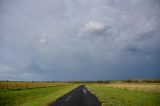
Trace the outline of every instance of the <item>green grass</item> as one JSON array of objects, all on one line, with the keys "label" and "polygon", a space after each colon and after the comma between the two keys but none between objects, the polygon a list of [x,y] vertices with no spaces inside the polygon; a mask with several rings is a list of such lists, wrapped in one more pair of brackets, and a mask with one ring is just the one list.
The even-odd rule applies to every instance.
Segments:
[{"label": "green grass", "polygon": [[67,84],[69,85],[59,86],[52,87],[36,88],[29,89],[13,90],[7,90],[9,91],[5,90],[3,91],[2,89],[0,92],[0,106],[45,106],[51,103],[61,96],[65,94],[76,87],[78,86],[74,84]]},{"label": "green grass", "polygon": [[88,89],[94,94],[96,95],[102,104],[102,106],[160,106],[160,93],[156,93],[142,92],[131,91],[122,89],[115,88],[102,86],[98,85],[99,84],[93,85],[94,84],[90,85],[87,85]]}]

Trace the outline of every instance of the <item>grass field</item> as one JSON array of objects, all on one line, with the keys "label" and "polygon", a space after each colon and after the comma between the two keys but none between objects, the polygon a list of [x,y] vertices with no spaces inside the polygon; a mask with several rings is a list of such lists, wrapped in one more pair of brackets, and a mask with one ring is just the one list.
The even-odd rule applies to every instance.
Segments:
[{"label": "grass field", "polygon": [[73,89],[79,85],[83,84],[87,86],[90,91],[97,96],[103,106],[159,106],[160,104],[160,83],[57,83],[37,82],[11,82],[7,81],[9,82],[0,82],[0,106],[46,106],[54,101],[61,96],[62,96]]},{"label": "grass field", "polygon": [[147,92],[151,92],[156,93],[154,92],[160,93],[160,83],[111,83],[107,84],[98,84],[98,86],[110,87],[115,88],[123,89],[131,91],[138,91]]},{"label": "grass field", "polygon": [[[4,88],[0,90],[0,106],[45,106],[51,103],[61,96],[62,96],[73,89],[79,85],[75,84],[62,84],[64,85],[57,83],[59,84],[54,84],[54,86],[50,87],[41,86],[41,88],[40,89],[38,85],[37,87],[28,89],[29,88],[17,89],[4,89]],[[12,85],[11,82],[10,84]],[[23,85],[22,82],[21,84]],[[8,86],[10,86],[9,84]]]},{"label": "grass field", "polygon": [[[116,87],[116,85],[112,84],[89,84],[87,86],[90,91],[97,96],[100,101],[102,105],[103,106],[159,106],[160,104],[160,93],[156,90],[159,90],[159,84],[156,85],[148,84],[147,87],[142,84],[143,85],[139,84],[138,85],[134,84],[132,85],[126,84],[118,84],[120,85]],[[145,90],[145,86],[146,88],[148,90]],[[134,87],[135,88],[137,89],[135,91]],[[138,87],[135,87],[136,85]],[[129,88],[130,86],[130,90]],[[153,89],[154,87],[154,91]]]}]

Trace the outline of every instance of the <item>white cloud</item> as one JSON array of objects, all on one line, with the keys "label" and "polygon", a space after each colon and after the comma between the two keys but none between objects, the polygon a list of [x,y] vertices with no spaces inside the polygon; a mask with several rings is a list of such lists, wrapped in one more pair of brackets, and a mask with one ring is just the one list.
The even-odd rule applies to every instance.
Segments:
[{"label": "white cloud", "polygon": [[89,32],[102,30],[105,28],[105,24],[101,22],[97,21],[89,21],[85,26],[80,29],[82,32],[85,31],[83,32],[87,31],[91,31]]},{"label": "white cloud", "polygon": [[48,41],[47,37],[42,37],[44,38],[40,38],[39,41],[39,42],[43,44],[47,44]]},{"label": "white cloud", "polygon": [[104,23],[98,21],[94,21],[92,20],[90,21],[82,27],[80,29],[81,36],[83,36],[87,34],[93,33],[100,32],[105,30],[106,26]]}]

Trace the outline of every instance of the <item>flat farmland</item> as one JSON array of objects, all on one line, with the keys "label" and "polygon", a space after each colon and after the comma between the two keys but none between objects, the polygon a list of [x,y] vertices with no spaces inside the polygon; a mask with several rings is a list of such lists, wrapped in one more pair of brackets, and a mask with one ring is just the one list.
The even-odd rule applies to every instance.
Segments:
[{"label": "flat farmland", "polygon": [[[77,84],[73,84],[59,83],[40,83],[22,82],[3,82],[3,84],[1,83],[0,96],[0,106],[46,106],[53,102],[57,99],[73,89],[78,86]],[[2,88],[2,85],[6,85],[4,86]],[[16,84],[18,85],[15,85]]]},{"label": "flat farmland", "polygon": [[[96,83],[98,82],[88,83],[81,82],[77,83],[78,82],[70,83],[66,83],[60,82],[62,83],[41,82],[0,82],[0,106],[47,106],[58,100],[58,98],[62,97],[76,88],[80,85],[81,85],[85,86],[80,88],[84,88],[86,87],[86,89],[97,97],[99,102],[102,106],[159,106],[160,104],[160,83]],[[83,94],[84,90],[82,89],[81,90],[77,90],[73,91],[73,94],[71,94],[67,97],[66,95],[66,100],[71,99],[70,101],[78,101],[84,97],[83,95],[87,94]],[[78,93],[76,92],[81,92],[81,97],[77,95]],[[88,101],[89,100],[88,96],[84,98]],[[74,98],[79,98],[79,100]],[[80,106],[82,105],[77,105]],[[87,106],[89,105],[84,105]]]},{"label": "flat farmland", "polygon": [[87,87],[91,92],[97,96],[102,105],[103,106],[159,106],[160,104],[160,85],[159,83],[153,84],[148,84],[150,83],[144,84],[129,84],[126,83],[122,84],[88,84]]},{"label": "flat farmland", "polygon": [[15,81],[1,81],[0,84],[0,89],[3,90],[7,90],[20,89],[35,88],[45,87],[62,86],[67,84],[65,83],[59,83],[45,82],[23,82],[19,81],[21,82]]}]

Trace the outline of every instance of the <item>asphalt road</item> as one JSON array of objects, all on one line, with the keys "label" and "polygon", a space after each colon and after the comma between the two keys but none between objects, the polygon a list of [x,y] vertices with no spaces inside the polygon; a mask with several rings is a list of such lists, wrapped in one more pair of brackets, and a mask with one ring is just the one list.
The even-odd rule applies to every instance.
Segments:
[{"label": "asphalt road", "polygon": [[52,104],[48,106],[101,106],[98,100],[94,95],[90,93],[84,85],[82,85],[78,87],[73,90],[62,97],[60,98]]}]

